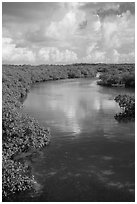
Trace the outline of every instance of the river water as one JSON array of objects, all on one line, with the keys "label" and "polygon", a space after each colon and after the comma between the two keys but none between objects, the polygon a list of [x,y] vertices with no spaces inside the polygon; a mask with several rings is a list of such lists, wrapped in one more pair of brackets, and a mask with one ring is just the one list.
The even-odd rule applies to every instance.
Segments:
[{"label": "river water", "polygon": [[134,139],[135,133],[135,126],[134,122],[120,123],[114,119],[114,115],[120,111],[118,104],[113,100],[116,95],[123,93],[134,94],[134,90],[129,90],[122,88],[110,88],[98,86],[95,79],[74,79],[70,80],[62,80],[43,83],[33,86],[24,103],[23,110],[38,120],[41,125],[49,127],[52,135],[51,142],[49,146],[40,151],[38,156],[32,159],[31,164],[36,182],[36,191],[22,194],[16,197],[16,201],[46,201],[57,202],[62,201],[66,202],[97,201],[134,201],[134,192],[135,170],[134,165],[135,143]]}]

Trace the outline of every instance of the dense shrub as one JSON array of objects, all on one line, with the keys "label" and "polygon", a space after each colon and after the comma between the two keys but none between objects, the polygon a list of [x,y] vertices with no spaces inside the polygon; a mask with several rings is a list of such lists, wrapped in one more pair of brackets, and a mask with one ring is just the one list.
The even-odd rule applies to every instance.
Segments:
[{"label": "dense shrub", "polygon": [[115,101],[118,103],[122,110],[122,112],[119,112],[121,113],[115,115],[115,118],[118,120],[134,120],[135,118],[135,96],[123,95],[117,95],[119,96],[115,97]]},{"label": "dense shrub", "polygon": [[97,85],[110,86],[125,86],[126,88],[129,87],[135,87],[135,65],[133,64],[127,64],[123,65],[119,65],[113,66],[112,65],[108,68],[106,68],[98,71],[101,71],[100,79],[97,83],[99,84]]},{"label": "dense shrub", "polygon": [[2,169],[2,175],[3,173],[2,182],[2,191],[3,199],[4,201],[8,199],[8,197],[15,193],[20,191],[24,191],[28,189],[33,187],[34,178],[30,173],[30,171],[28,167],[21,163],[16,161],[14,161],[10,159],[3,156]]},{"label": "dense shrub", "polygon": [[16,155],[20,155],[23,153],[32,151],[32,149],[36,149],[48,144],[49,142],[50,137],[48,129],[47,129],[40,127],[38,123],[33,119],[24,114],[21,113],[17,108],[13,107],[5,107],[7,106],[3,107],[2,121],[3,141],[3,199],[5,199],[5,196],[10,196],[10,193],[14,193],[21,190],[25,190],[33,186],[33,181],[30,169],[29,169],[22,163],[18,160],[17,161],[13,158],[16,158]]}]

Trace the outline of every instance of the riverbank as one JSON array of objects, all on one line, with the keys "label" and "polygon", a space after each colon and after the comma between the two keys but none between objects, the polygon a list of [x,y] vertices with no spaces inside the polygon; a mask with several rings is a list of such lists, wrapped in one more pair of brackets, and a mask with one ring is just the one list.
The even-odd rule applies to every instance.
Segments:
[{"label": "riverbank", "polygon": [[[33,151],[49,144],[50,138],[50,133],[48,128],[44,128],[39,126],[38,122],[34,119],[25,114],[21,112],[22,103],[27,94],[31,87],[35,83],[42,82],[50,80],[54,80],[70,78],[90,77],[94,77],[97,72],[88,66],[86,67],[81,66],[79,67],[62,66],[64,67],[58,66],[25,66],[3,65],[2,90],[2,127],[3,135],[2,139],[3,159],[2,167],[3,171],[3,175],[2,179],[3,185],[3,201],[9,200],[9,197],[17,192],[26,190],[32,188],[35,182],[30,167],[25,164],[26,153],[30,152],[29,157]],[[23,158],[17,155],[25,155]]]},{"label": "riverbank", "polygon": [[[134,89],[135,87],[135,66],[134,64],[130,64],[127,66],[126,64],[122,67],[118,65],[117,66],[113,66],[110,68],[106,68],[100,72],[99,79],[97,82],[98,85],[109,87],[115,87],[130,88]],[[119,121],[126,121],[135,120],[135,96],[123,95],[118,95],[120,96],[116,96],[114,100],[117,102],[122,110],[123,111],[115,115],[115,119]]]},{"label": "riverbank", "polygon": [[[30,156],[32,152],[44,146],[48,145],[51,137],[48,128],[44,128],[40,126],[38,122],[34,119],[25,114],[21,112],[22,103],[28,92],[33,84],[46,81],[53,80],[65,79],[70,78],[90,78],[95,77],[97,72],[101,71],[101,67],[109,67],[109,65],[85,65],[81,64],[79,65],[67,65],[63,66],[55,65],[56,66],[50,65],[33,66],[25,65],[21,66],[7,65],[3,65],[2,90],[3,98],[2,103],[2,125],[3,137],[2,136],[3,145],[2,143],[3,153],[3,201],[7,200],[13,194],[20,191],[24,191],[33,187],[35,181],[30,168],[26,163],[26,155]],[[119,66],[122,67],[122,65]]]}]

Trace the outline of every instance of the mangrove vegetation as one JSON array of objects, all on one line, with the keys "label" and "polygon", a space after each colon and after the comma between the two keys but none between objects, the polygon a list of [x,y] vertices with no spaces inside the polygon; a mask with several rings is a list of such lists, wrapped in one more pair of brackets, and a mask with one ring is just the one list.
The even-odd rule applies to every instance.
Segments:
[{"label": "mangrove vegetation", "polygon": [[[2,183],[3,201],[7,201],[12,195],[18,192],[33,188],[35,180],[32,174],[30,166],[26,162],[26,156],[39,149],[49,144],[50,140],[50,133],[48,128],[42,127],[39,124],[35,119],[26,114],[22,112],[22,104],[28,92],[33,84],[44,81],[74,78],[91,78],[96,76],[97,72],[101,73],[98,83],[99,85],[108,86],[114,86],[135,87],[135,77],[134,64],[107,65],[105,64],[74,64],[72,65],[41,65],[37,66],[25,65],[3,65],[2,70],[2,139],[2,161]],[[120,95],[115,98],[115,100],[120,106],[123,111],[114,117],[119,120],[130,118],[130,119],[135,117],[135,98],[130,96],[124,95],[125,96]]]}]

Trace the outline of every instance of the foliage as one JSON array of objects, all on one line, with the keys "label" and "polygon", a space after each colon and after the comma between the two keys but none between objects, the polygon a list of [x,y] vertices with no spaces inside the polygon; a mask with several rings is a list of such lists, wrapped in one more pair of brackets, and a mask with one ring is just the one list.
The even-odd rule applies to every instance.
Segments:
[{"label": "foliage", "polygon": [[111,65],[108,69],[108,67],[101,69],[100,81],[99,79],[98,83],[100,85],[112,87],[110,86],[123,86],[127,88],[128,87],[135,87],[135,65],[133,64],[126,64],[124,65],[118,65],[114,66]]},{"label": "foliage", "polygon": [[135,96],[123,95],[117,95],[119,96],[115,97],[115,101],[118,103],[122,110],[122,112],[119,112],[121,113],[115,115],[115,118],[120,121],[121,120],[134,120],[135,118]]},{"label": "foliage", "polygon": [[2,189],[3,199],[8,198],[10,195],[20,191],[24,191],[27,189],[31,188],[33,185],[33,181],[34,179],[32,175],[30,175],[30,172],[28,167],[23,164],[19,162],[14,161],[4,156],[3,159],[3,163],[2,161],[3,166],[2,171],[3,175],[2,180]]},{"label": "foliage", "polygon": [[3,139],[3,145],[2,143],[3,149],[3,198],[10,195],[10,193],[14,193],[21,190],[25,190],[33,185],[33,183],[32,176],[29,168],[28,170],[24,164],[25,163],[20,163],[20,161],[14,159],[16,156],[25,152],[29,152],[33,149],[41,148],[43,146],[48,144],[49,142],[50,137],[48,129],[47,129],[40,127],[38,123],[33,119],[24,114],[21,113],[17,108],[13,107],[3,107],[2,123]]}]

